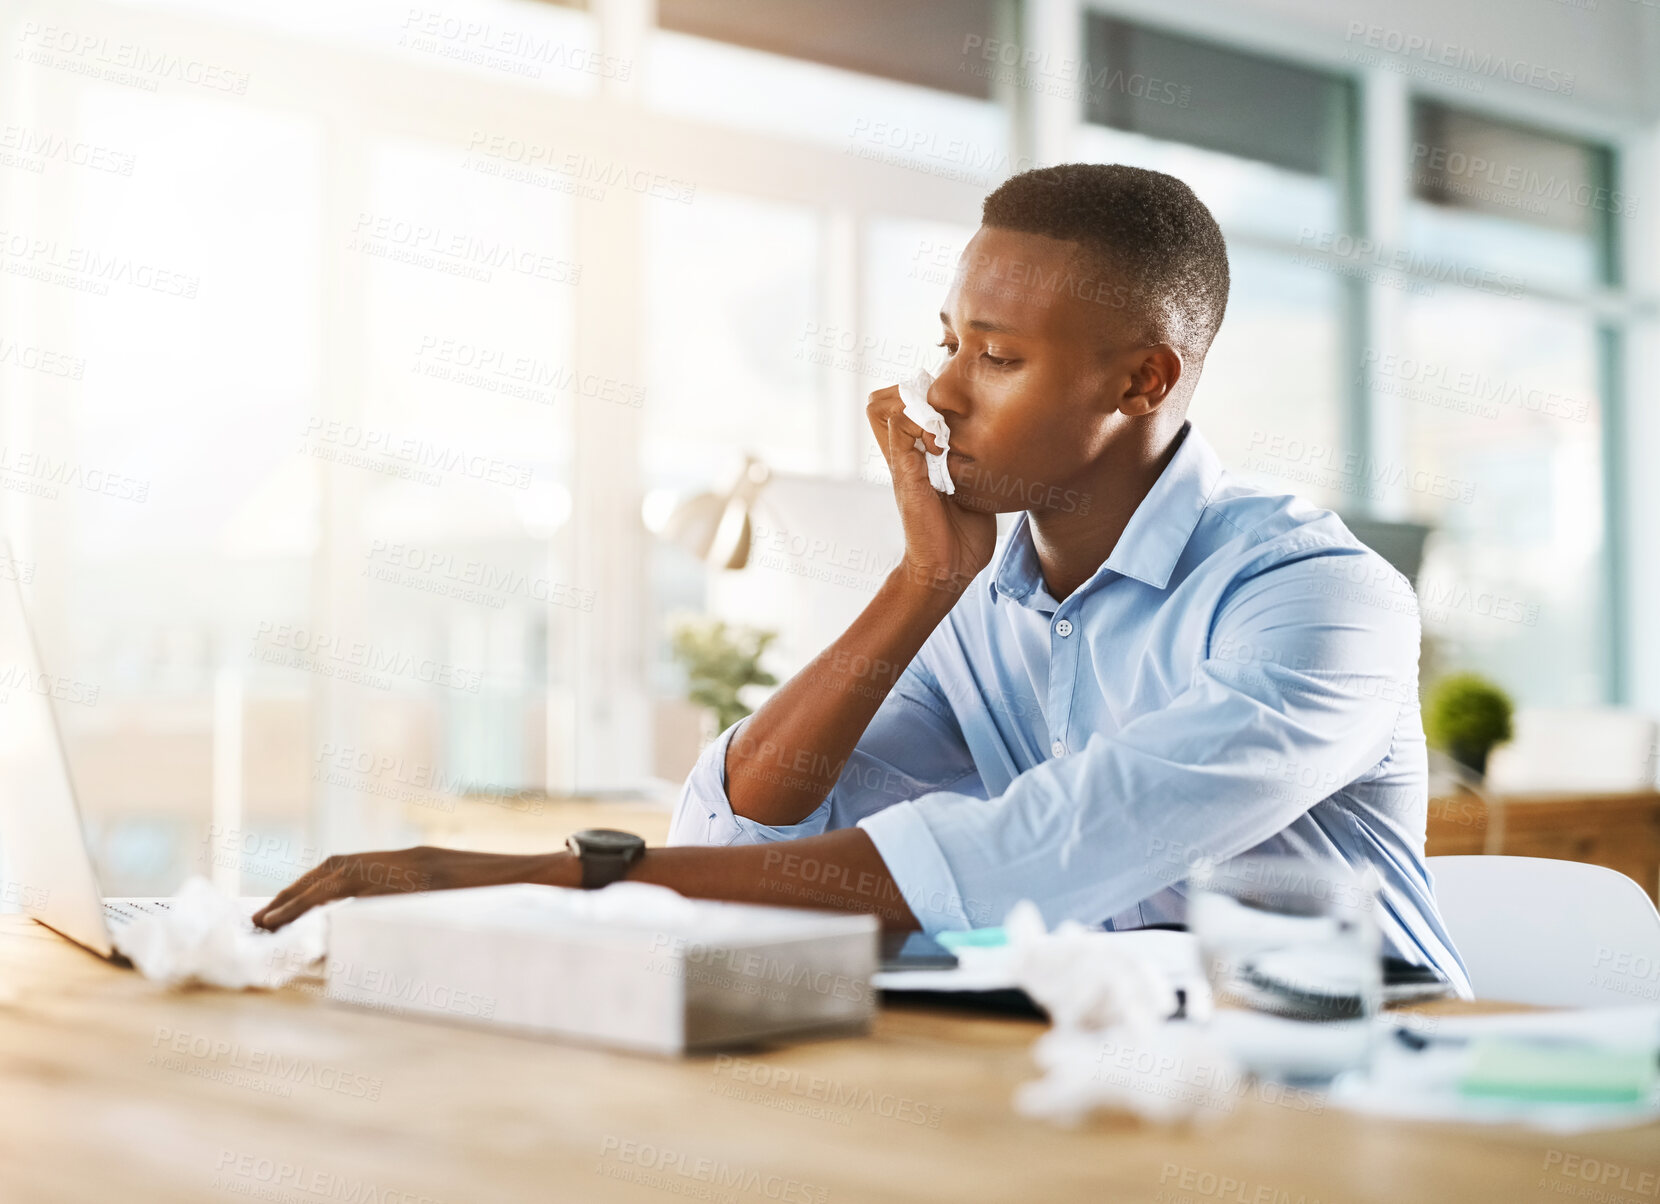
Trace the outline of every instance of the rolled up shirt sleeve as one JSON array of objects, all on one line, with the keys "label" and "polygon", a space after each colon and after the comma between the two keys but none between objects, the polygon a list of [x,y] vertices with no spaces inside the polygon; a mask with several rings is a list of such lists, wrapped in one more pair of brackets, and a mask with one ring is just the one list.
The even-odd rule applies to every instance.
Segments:
[{"label": "rolled up shirt sleeve", "polygon": [[[732,740],[745,740],[746,719],[730,727],[704,751],[685,782],[671,822],[668,844],[730,845],[795,839],[846,826],[895,803],[949,787],[969,795],[984,795],[960,728],[935,678],[918,655],[885,698],[826,797],[799,823],[769,826],[734,813],[727,793],[726,762]],[[800,771],[789,754],[768,745],[744,751],[760,760],[759,770],[782,779]]]},{"label": "rolled up shirt sleeve", "polygon": [[1083,749],[1042,762],[1016,777],[1005,793],[988,799],[942,790],[888,807],[859,821],[877,846],[912,910],[930,931],[1000,923],[1013,904],[1026,897],[1037,903],[1050,925],[1065,919],[1099,923],[1183,879],[1197,854],[1222,859],[1247,852],[1292,824],[1315,804],[1377,768],[1387,758],[1398,720],[1416,681],[1417,614],[1332,595],[1316,557],[1283,562],[1238,584],[1216,607],[1202,663],[1189,684],[1163,707],[1137,716],[1116,731],[1091,733]]}]

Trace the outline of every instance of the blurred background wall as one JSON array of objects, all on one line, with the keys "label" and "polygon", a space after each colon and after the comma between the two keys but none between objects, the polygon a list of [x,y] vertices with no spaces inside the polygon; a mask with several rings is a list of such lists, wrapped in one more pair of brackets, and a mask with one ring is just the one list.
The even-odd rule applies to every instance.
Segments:
[{"label": "blurred background wall", "polygon": [[[663,797],[711,729],[671,651],[675,615],[709,615],[779,633],[762,662],[781,677],[810,657],[868,597],[900,546],[862,401],[936,356],[937,309],[984,194],[1011,173],[1060,160],[1124,161],[1178,173],[1211,205],[1229,238],[1235,290],[1192,415],[1236,473],[1367,520],[1420,526],[1426,674],[1478,670],[1530,707],[1660,709],[1660,499],[1655,375],[1660,9],[1648,0],[1089,2],[1070,0],[452,0],[430,7],[399,0],[8,0],[0,10],[0,510],[6,541],[0,569],[25,583],[110,893],[169,892],[193,868],[265,894],[329,850],[399,840],[462,794]],[[720,530],[684,539],[684,502],[700,494]]]}]

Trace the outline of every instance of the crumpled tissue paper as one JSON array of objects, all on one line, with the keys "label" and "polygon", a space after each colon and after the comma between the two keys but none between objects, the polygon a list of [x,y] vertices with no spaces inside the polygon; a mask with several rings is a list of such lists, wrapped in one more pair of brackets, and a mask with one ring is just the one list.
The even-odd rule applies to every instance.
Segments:
[{"label": "crumpled tissue paper", "polygon": [[234,989],[275,989],[287,983],[325,955],[328,911],[346,901],[342,900],[315,908],[276,932],[248,931],[246,907],[200,876],[192,876],[179,889],[166,911],[146,914],[114,931],[114,945],[147,978],[175,987],[202,985]]},{"label": "crumpled tissue paper", "polygon": [[[1075,1127],[1097,1110],[1121,1112],[1158,1124],[1212,1123],[1232,1109],[1231,1091],[1244,1075],[1236,1060],[1193,1022],[1169,1020],[1179,1001],[1169,976],[1147,958],[1115,945],[1106,935],[1067,921],[1049,933],[1035,904],[1023,900],[1006,920],[1017,983],[1049,1014],[1054,1026],[1034,1044],[1032,1056],[1045,1075],[1018,1088],[1013,1104],[1021,1115]],[[1188,986],[1189,1000],[1202,1016],[1207,1007]]]},{"label": "crumpled tissue paper", "polygon": [[942,450],[941,454],[927,453],[924,441],[917,439],[914,446],[924,451],[931,485],[936,491],[946,494],[954,494],[955,486],[949,474],[946,453],[949,449],[950,431],[943,416],[928,403],[927,394],[935,378],[926,368],[922,368],[911,378],[898,386],[905,416],[933,435]]}]

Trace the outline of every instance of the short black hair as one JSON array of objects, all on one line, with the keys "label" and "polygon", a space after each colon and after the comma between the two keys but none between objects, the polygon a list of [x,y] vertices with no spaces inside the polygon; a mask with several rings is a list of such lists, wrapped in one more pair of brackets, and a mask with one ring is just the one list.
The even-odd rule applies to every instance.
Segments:
[{"label": "short black hair", "polygon": [[1087,259],[1129,286],[1130,308],[1147,319],[1149,336],[1202,359],[1222,321],[1229,291],[1229,271],[1224,237],[1212,214],[1185,182],[1166,173],[1120,164],[1070,163],[1027,171],[1009,178],[985,198],[982,211],[983,225],[1079,243]]}]

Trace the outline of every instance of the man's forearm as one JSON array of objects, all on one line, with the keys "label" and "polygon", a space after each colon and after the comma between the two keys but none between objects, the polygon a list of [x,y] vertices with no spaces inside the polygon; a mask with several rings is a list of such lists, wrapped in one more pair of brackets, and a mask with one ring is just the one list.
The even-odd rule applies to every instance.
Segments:
[{"label": "man's forearm", "polygon": [[725,764],[728,801],[734,813],[771,826],[799,823],[819,804],[837,780],[847,760],[887,694],[960,595],[960,585],[921,581],[897,569],[843,635],[785,684],[743,726],[728,745]]},{"label": "man's forearm", "polygon": [[[630,868],[627,879],[667,886],[687,897],[876,914],[884,929],[910,931],[921,927],[872,840],[862,829],[848,828],[809,838],[756,845],[652,847]],[[570,853],[525,857],[513,875],[515,879],[565,887],[580,885],[580,866]]]}]

